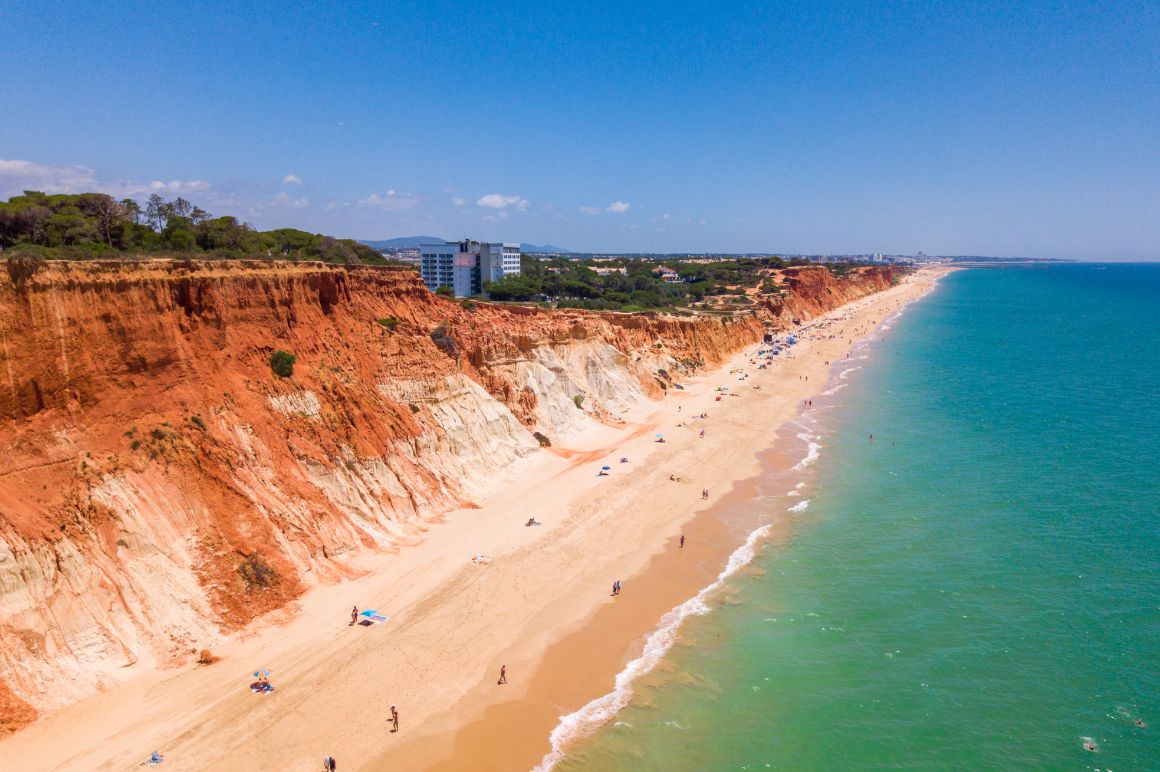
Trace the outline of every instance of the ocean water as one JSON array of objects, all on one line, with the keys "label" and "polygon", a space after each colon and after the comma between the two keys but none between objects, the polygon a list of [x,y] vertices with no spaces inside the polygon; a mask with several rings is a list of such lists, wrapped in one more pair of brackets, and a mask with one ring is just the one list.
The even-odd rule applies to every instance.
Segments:
[{"label": "ocean water", "polygon": [[830,399],[802,417],[803,439],[819,445],[817,461],[762,485],[771,515],[792,519],[789,537],[757,549],[756,557],[703,599],[710,613],[687,618],[662,665],[632,683],[629,703],[593,736],[568,746],[560,770],[923,769],[1160,769],[1160,265],[1063,265],[1047,267],[967,270],[951,275],[845,363]]}]

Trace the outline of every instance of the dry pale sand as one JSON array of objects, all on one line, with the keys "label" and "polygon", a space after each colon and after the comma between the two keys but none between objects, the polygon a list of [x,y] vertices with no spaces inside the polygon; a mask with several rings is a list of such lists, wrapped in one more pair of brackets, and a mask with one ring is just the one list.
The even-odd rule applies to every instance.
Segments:
[{"label": "dry pale sand", "polygon": [[[764,371],[749,364],[752,346],[715,372],[695,379],[629,427],[595,429],[570,446],[587,451],[567,458],[541,453],[478,508],[455,512],[428,531],[423,542],[392,556],[368,556],[362,578],[312,590],[291,609],[276,613],[219,651],[222,660],[210,666],[143,673],[112,690],[56,713],[0,743],[4,767],[16,769],[136,769],[153,749],[165,755],[164,769],[317,770],[324,753],[335,756],[342,768],[518,769],[531,767],[549,749],[548,734],[559,716],[612,689],[614,676],[664,612],[713,580],[738,537],[710,518],[693,519],[728,495],[743,498],[763,464],[756,451],[770,446],[777,431],[826,380],[828,366],[890,314],[931,287],[943,270],[923,270],[889,290],[844,307],[812,323],[811,339],[796,347],[793,356]],[[390,622],[368,628],[347,625],[354,604],[391,616]],[[250,672],[268,666],[276,692],[262,696],[249,693]],[[400,709],[401,732],[392,735],[386,721],[391,703]],[[676,551],[675,538],[684,530],[691,538],[686,550]],[[622,580],[626,591],[616,599],[608,593],[614,579]],[[508,665],[509,685],[495,684],[501,663]],[[713,401],[718,384],[740,395]],[[492,558],[486,566],[471,563],[477,552]],[[751,375],[743,382],[729,371],[739,366]],[[595,476],[604,463],[613,468],[609,477]],[[652,441],[658,430],[667,436],[664,445]],[[523,527],[531,515],[544,525]],[[687,420],[705,410],[708,420]]]}]

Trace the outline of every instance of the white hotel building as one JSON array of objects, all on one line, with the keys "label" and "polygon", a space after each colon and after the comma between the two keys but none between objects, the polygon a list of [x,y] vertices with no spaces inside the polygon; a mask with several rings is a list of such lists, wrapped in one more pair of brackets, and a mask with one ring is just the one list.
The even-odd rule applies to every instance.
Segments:
[{"label": "white hotel building", "polygon": [[464,297],[481,293],[483,283],[497,281],[507,276],[520,274],[520,246],[514,243],[484,243],[468,240],[463,241],[420,245],[420,274],[427,288],[434,293],[441,285],[451,287],[456,297]]}]

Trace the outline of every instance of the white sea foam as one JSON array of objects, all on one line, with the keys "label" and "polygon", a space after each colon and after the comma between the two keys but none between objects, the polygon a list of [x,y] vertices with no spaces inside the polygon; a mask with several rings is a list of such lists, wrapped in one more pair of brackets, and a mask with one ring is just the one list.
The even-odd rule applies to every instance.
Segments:
[{"label": "white sea foam", "polygon": [[799,438],[808,442],[807,451],[807,455],[800,460],[793,468],[796,471],[800,471],[815,461],[820,455],[821,445],[812,441],[815,436],[808,434],[798,434]]},{"label": "white sea foam", "polygon": [[842,389],[846,388],[850,384],[846,383],[842,383],[835,386],[827,390],[822,392],[822,396],[831,396],[835,394]]},{"label": "white sea foam", "polygon": [[756,554],[758,542],[769,533],[770,525],[764,525],[754,530],[743,545],[732,553],[725,567],[714,582],[704,588],[696,595],[670,611],[662,617],[656,629],[647,636],[642,653],[630,662],[616,677],[613,691],[590,702],[576,711],[562,717],[550,735],[551,749],[536,768],[536,772],[548,772],[563,758],[564,748],[578,737],[590,732],[606,722],[627,704],[633,693],[632,685],[635,680],[651,671],[671,648],[681,625],[687,617],[707,614],[711,609],[705,600],[722,586],[727,579],[751,561]]},{"label": "white sea foam", "polygon": [[808,508],[811,500],[807,499],[793,506],[788,508],[788,512],[799,512],[803,511]]},{"label": "white sea foam", "polygon": [[845,380],[848,374],[855,371],[862,369],[861,365],[856,367],[848,368],[839,373],[838,379]]}]

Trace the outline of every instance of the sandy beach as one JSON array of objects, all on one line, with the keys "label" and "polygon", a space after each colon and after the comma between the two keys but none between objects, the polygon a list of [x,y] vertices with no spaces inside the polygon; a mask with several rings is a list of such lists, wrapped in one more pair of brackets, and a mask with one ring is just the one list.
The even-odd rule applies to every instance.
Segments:
[{"label": "sandy beach", "polygon": [[[832,365],[889,316],[930,289],[945,270],[927,269],[908,275],[899,285],[811,321],[791,356],[762,371],[750,361],[757,346],[749,346],[716,371],[695,377],[622,427],[596,427],[557,452],[541,453],[509,474],[478,507],[450,513],[417,544],[394,555],[367,555],[359,578],[311,590],[290,608],[274,613],[216,652],[222,659],[211,665],[143,673],[124,685],[65,709],[0,742],[6,766],[19,769],[135,769],[156,749],[165,756],[164,769],[316,770],[323,755],[334,755],[342,769],[529,769],[553,749],[548,737],[562,716],[614,690],[615,679],[665,613],[713,582],[744,538],[711,516],[711,511],[751,495],[754,479],[767,467],[798,462],[770,448],[778,432],[826,382]],[[256,668],[270,669],[273,694],[254,695],[247,687]],[[370,627],[349,624],[352,604],[390,618]],[[391,704],[399,706],[400,732],[392,733],[387,721]],[[609,594],[614,580],[624,583],[619,597]],[[495,683],[506,664],[508,684]],[[524,527],[530,516],[543,524]],[[720,385],[730,390],[717,402]]]}]

